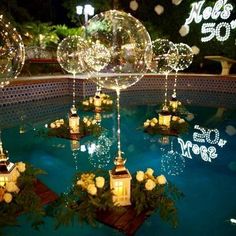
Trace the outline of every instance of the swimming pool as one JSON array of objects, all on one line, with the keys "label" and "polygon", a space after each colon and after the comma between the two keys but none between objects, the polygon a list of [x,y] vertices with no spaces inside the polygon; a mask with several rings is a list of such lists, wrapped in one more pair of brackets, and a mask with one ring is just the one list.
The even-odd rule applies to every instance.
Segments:
[{"label": "swimming pool", "polygon": [[[134,98],[135,103],[130,104],[123,102],[121,108],[121,139],[123,150],[127,159],[127,168],[133,173],[138,170],[144,170],[149,167],[153,168],[157,174],[164,173],[186,196],[178,202],[179,216],[180,225],[175,230],[155,215],[150,216],[138,230],[136,235],[148,234],[169,236],[174,235],[212,235],[219,236],[223,235],[230,236],[236,234],[236,225],[230,224],[229,219],[236,218],[236,189],[235,185],[236,179],[236,135],[233,127],[236,127],[236,111],[235,106],[222,107],[214,106],[198,106],[187,103],[186,107],[191,114],[189,132],[178,137],[161,138],[161,136],[151,136],[143,132],[141,128],[144,121],[148,118],[154,117],[159,106],[154,103],[138,105],[137,98]],[[14,120],[10,126],[5,125],[2,134],[4,147],[9,151],[9,155],[12,161],[24,161],[29,162],[46,171],[47,175],[39,177],[47,186],[57,193],[66,192],[70,186],[74,175],[76,171],[94,170],[98,168],[108,170],[113,167],[113,159],[116,155],[116,115],[112,112],[103,114],[102,125],[106,130],[97,141],[95,137],[86,137],[80,141],[80,149],[73,151],[69,140],[57,138],[47,138],[39,136],[37,131],[43,128],[48,121],[66,116],[70,105],[70,99],[63,97],[63,104],[59,101],[48,102],[48,110],[44,113],[39,109],[34,111],[35,116],[27,112],[27,108],[35,104],[22,104],[23,110],[18,109],[19,118]],[[81,226],[76,224],[71,227],[64,227],[54,230],[53,220],[48,218],[45,225],[41,227],[41,231],[34,231],[24,217],[20,217],[21,227],[8,228],[3,235],[50,235],[93,235],[122,235],[121,233],[100,223],[94,228],[88,225]],[[79,112],[80,116],[88,115],[92,117],[93,113]],[[90,148],[96,144],[96,149]],[[204,149],[209,155],[204,155]],[[59,103],[58,107],[52,106]],[[204,135],[199,139],[199,134]],[[142,97],[140,92],[138,97]],[[9,105],[8,109],[12,109]]]}]

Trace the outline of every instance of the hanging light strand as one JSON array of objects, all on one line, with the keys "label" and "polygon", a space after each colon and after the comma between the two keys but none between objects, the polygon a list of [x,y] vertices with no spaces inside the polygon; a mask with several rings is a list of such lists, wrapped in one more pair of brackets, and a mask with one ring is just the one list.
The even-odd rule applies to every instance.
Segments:
[{"label": "hanging light strand", "polygon": [[165,92],[164,97],[165,95],[164,102],[165,107],[167,104],[167,99],[168,95],[167,97],[168,93],[168,74],[166,74],[165,77]]},{"label": "hanging light strand", "polygon": [[177,80],[177,76],[178,72],[176,69],[175,73],[174,86],[173,91],[173,95],[177,96],[176,95],[176,94]]},{"label": "hanging light strand", "polygon": [[73,98],[72,103],[73,107],[75,107],[75,73],[73,73],[73,81],[72,90],[73,90],[72,93],[73,97],[72,100]]},{"label": "hanging light strand", "polygon": [[116,90],[117,96],[117,138],[118,154],[118,158],[121,158],[121,143],[120,128],[120,90],[118,89]]}]

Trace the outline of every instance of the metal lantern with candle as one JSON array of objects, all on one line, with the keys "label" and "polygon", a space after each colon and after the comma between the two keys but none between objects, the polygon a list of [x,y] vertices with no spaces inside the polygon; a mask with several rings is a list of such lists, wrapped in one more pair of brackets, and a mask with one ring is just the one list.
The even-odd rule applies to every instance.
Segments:
[{"label": "metal lantern with candle", "polygon": [[69,126],[70,134],[79,134],[79,121],[80,119],[78,115],[77,114],[77,110],[73,105],[71,109],[70,108],[69,119]]},{"label": "metal lantern with candle", "polygon": [[166,106],[164,106],[162,110],[159,114],[159,125],[160,125],[168,129],[170,128],[171,115],[169,111],[168,112],[168,107]]},{"label": "metal lantern with candle", "polygon": [[96,94],[94,98],[94,100],[95,112],[97,113],[101,112],[102,99],[101,98],[99,94]]},{"label": "metal lantern with candle", "polygon": [[117,156],[114,162],[115,166],[113,169],[109,171],[110,179],[110,187],[112,190],[114,195],[113,196],[113,201],[116,205],[120,206],[124,206],[131,205],[131,180],[132,178],[129,171],[128,171],[124,165],[126,161],[122,158],[120,153],[118,153],[118,158]]},{"label": "metal lantern with candle", "polygon": [[178,101],[176,97],[176,94],[173,94],[169,104],[170,104],[171,107],[174,112],[177,110],[178,106]]},{"label": "metal lantern with candle", "polygon": [[7,182],[14,181],[14,173],[17,172],[16,165],[13,163],[9,161],[9,157],[7,155],[7,151],[3,150],[3,148],[1,140],[0,141],[0,186],[4,187]]}]

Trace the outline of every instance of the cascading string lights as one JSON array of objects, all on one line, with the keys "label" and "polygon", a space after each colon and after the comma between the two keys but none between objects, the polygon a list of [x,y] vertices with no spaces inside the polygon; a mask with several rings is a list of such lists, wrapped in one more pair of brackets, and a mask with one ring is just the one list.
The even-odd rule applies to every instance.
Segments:
[{"label": "cascading string lights", "polygon": [[75,87],[76,82],[75,79],[75,72],[73,75],[73,83],[72,88],[73,92],[72,93],[72,97],[73,101],[72,102],[72,106],[75,107],[75,102],[76,98]]},{"label": "cascading string lights", "polygon": [[121,133],[120,128],[120,90],[118,89],[116,90],[117,98],[117,142],[118,154],[118,158],[121,157],[122,152],[121,151],[121,138],[120,131]]}]

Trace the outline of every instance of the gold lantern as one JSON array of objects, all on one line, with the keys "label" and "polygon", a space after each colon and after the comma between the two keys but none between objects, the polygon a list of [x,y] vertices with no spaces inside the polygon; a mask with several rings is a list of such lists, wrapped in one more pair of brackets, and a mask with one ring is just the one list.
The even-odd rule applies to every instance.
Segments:
[{"label": "gold lantern", "polygon": [[171,106],[173,111],[176,111],[178,107],[178,101],[175,94],[173,94],[171,99],[170,102],[170,106]]},{"label": "gold lantern", "polygon": [[79,134],[79,121],[80,119],[78,115],[77,116],[77,111],[75,107],[74,106],[70,109],[69,118],[69,126],[70,134]]},{"label": "gold lantern", "polygon": [[15,164],[9,161],[9,157],[7,156],[7,152],[3,150],[2,143],[0,140],[0,187],[4,187],[7,182],[15,181],[14,177],[13,177],[15,172],[17,172],[17,170]]},{"label": "gold lantern", "polygon": [[109,171],[110,179],[110,187],[114,193],[113,197],[113,201],[116,205],[120,206],[124,206],[131,205],[131,180],[132,178],[129,172],[125,167],[125,165],[124,167],[125,161],[122,157],[119,153],[114,162],[115,166],[114,169]]},{"label": "gold lantern", "polygon": [[166,106],[164,106],[162,110],[159,114],[159,125],[160,125],[168,129],[169,128],[170,128],[171,115],[169,111],[168,112],[168,107]]},{"label": "gold lantern", "polygon": [[101,97],[97,94],[94,98],[94,100],[95,112],[97,113],[101,112],[101,109],[102,101]]}]

